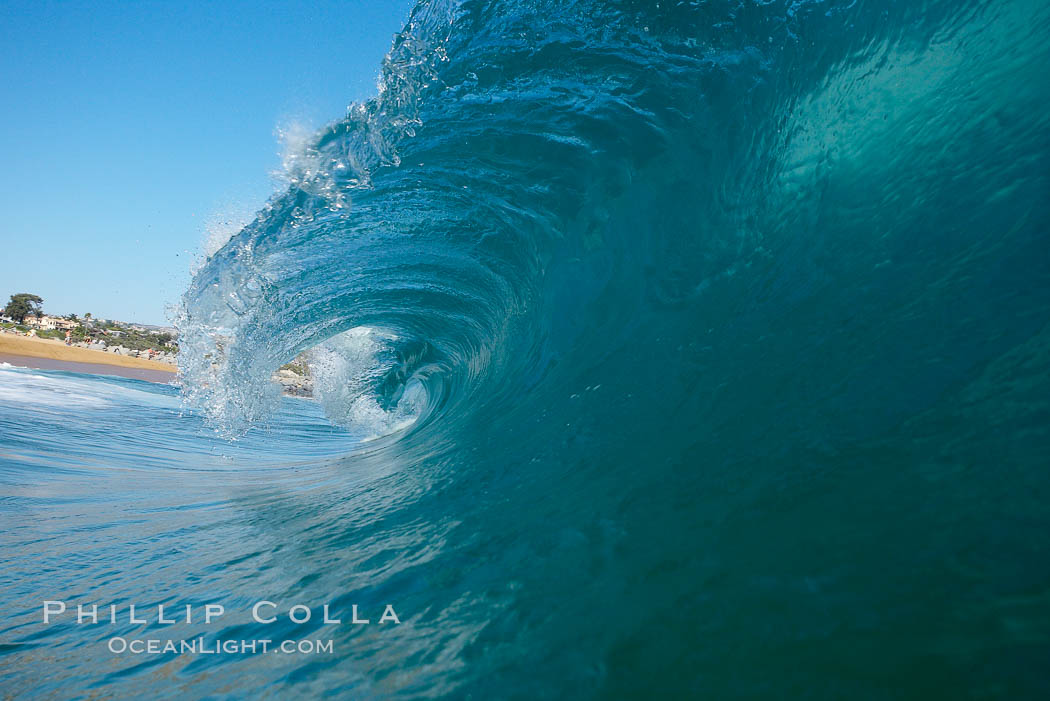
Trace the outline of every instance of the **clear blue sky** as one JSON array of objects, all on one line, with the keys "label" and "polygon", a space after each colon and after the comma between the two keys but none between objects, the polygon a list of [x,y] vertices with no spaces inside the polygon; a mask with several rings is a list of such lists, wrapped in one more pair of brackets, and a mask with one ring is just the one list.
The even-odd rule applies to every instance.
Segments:
[{"label": "clear blue sky", "polygon": [[40,294],[49,313],[78,313],[148,323],[167,323],[166,306],[176,302],[188,283],[191,261],[200,252],[208,223],[257,210],[274,190],[271,174],[280,164],[276,128],[295,123],[318,127],[345,114],[346,106],[375,94],[379,64],[414,4],[406,0],[361,0],[293,2],[60,2],[3,0],[0,9],[0,307],[17,291]]}]

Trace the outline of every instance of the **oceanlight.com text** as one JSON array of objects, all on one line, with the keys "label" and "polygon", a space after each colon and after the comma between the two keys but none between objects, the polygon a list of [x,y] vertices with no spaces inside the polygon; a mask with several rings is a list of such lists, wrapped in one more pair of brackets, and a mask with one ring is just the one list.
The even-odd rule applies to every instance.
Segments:
[{"label": "oceanlight.com text", "polygon": [[334,654],[333,640],[309,639],[275,641],[268,639],[234,639],[206,641],[203,637],[189,640],[124,638],[119,636],[110,639],[107,644],[109,651],[117,655],[159,655],[166,654],[181,655],[186,654],[203,655],[224,654],[228,655],[277,654]]}]

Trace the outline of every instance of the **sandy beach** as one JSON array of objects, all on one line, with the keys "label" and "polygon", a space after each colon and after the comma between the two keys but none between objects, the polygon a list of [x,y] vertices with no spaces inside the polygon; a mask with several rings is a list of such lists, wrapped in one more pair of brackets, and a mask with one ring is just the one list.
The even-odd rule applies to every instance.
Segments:
[{"label": "sandy beach", "polygon": [[110,374],[157,382],[169,382],[174,379],[176,368],[168,364],[150,360],[119,355],[103,351],[67,346],[62,341],[18,336],[11,334],[0,334],[0,361],[22,366],[46,369],[52,369],[101,374]]}]

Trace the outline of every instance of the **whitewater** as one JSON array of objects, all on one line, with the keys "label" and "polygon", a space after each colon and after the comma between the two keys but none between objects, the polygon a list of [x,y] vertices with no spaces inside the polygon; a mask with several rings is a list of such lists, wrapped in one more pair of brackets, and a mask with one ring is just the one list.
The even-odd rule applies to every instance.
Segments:
[{"label": "whitewater", "polygon": [[[179,387],[17,368],[0,368],[0,513],[3,692],[37,697],[75,686],[84,696],[129,697],[148,686],[156,697],[541,698],[1047,698],[1050,628],[1050,124],[1050,5],[1040,0],[597,2],[419,2],[383,63],[378,95],[321,129],[288,160],[287,185],[201,264],[179,306]],[[119,656],[106,648],[112,638],[333,640],[332,654]],[[40,623],[42,600],[156,607],[223,603],[225,619],[88,625]],[[282,397],[270,375],[302,353],[315,376],[316,402]],[[372,613],[373,624],[325,626],[324,606]],[[262,598],[279,605],[276,623],[260,624],[249,612]],[[286,615],[296,603],[313,609],[303,624]],[[400,623],[377,623],[390,604]]]}]

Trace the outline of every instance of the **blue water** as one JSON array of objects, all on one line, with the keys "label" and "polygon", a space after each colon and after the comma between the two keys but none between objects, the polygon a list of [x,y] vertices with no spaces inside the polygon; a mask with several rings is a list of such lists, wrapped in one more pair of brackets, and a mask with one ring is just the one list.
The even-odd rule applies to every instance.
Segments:
[{"label": "blue water", "polygon": [[[198,269],[179,311],[181,391],[128,381],[4,370],[3,439],[2,683],[16,694],[241,698],[340,695],[356,698],[1047,698],[1050,689],[1050,245],[1050,5],[1042,1],[544,2],[421,2],[384,63],[380,95],[330,125],[288,159],[287,187]],[[113,655],[107,639],[163,633],[164,637],[331,637],[333,655]],[[231,611],[221,624],[41,624],[42,599],[145,605],[221,602]],[[396,625],[257,624],[244,613],[260,600],[400,614]],[[304,351],[316,380],[317,402],[282,399],[269,374]]]}]

